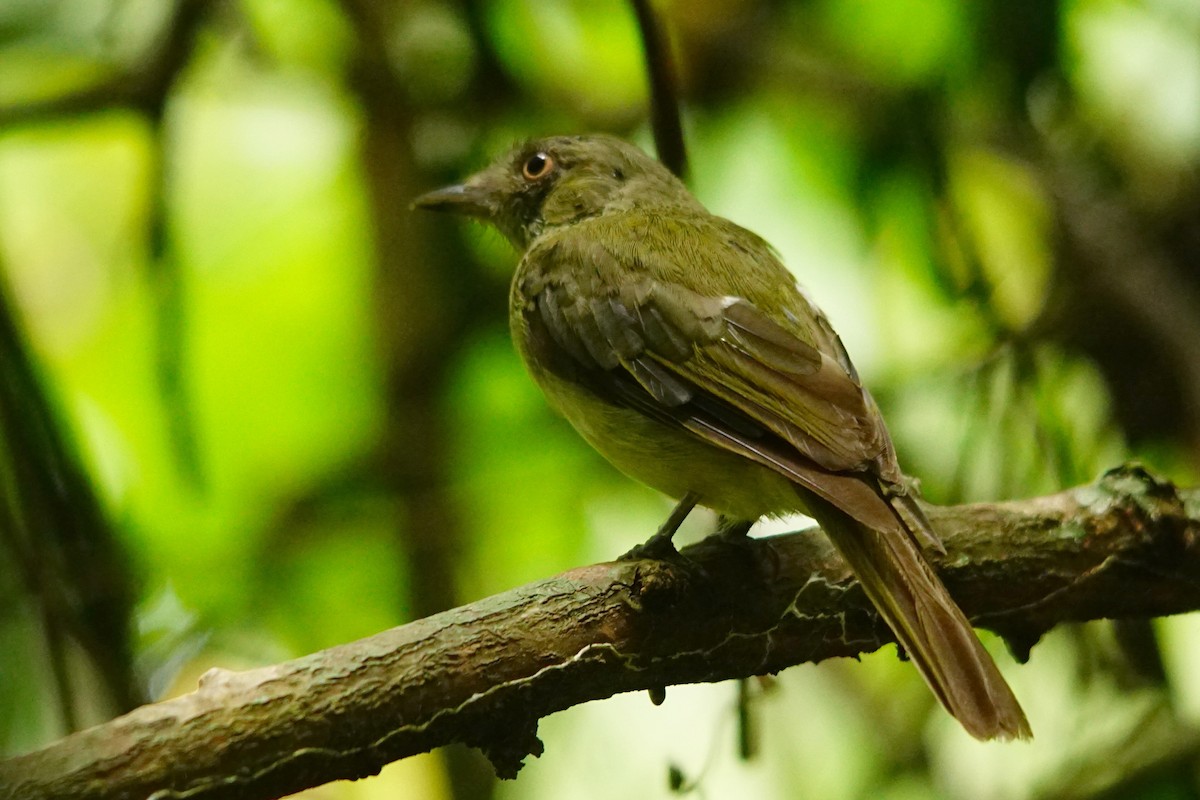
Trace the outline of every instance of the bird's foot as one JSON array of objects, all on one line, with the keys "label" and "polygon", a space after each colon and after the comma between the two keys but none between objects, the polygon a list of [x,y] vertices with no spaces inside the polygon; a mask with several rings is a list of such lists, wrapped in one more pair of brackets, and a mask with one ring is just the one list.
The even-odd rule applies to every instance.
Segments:
[{"label": "bird's foot", "polygon": [[642,544],[635,547],[617,559],[623,561],[649,559],[665,561],[677,561],[682,558],[672,541],[673,536],[697,502],[696,494],[688,493],[681,499],[668,517],[655,534]]},{"label": "bird's foot", "polygon": [[676,561],[682,558],[678,550],[673,543],[672,538],[674,531],[666,532],[662,528],[645,542],[634,547],[617,559],[621,561],[629,561],[646,559],[664,561]]},{"label": "bird's foot", "polygon": [[717,528],[712,535],[729,541],[733,543],[743,543],[748,540],[748,534],[755,522],[754,520],[739,520],[723,516],[719,519]]},{"label": "bird's foot", "polygon": [[702,541],[698,546],[705,549],[708,554],[706,560],[716,557],[717,561],[725,561],[732,559],[753,564],[762,556],[764,550],[760,543],[748,535],[755,521],[740,520],[722,516],[719,520],[716,530]]}]

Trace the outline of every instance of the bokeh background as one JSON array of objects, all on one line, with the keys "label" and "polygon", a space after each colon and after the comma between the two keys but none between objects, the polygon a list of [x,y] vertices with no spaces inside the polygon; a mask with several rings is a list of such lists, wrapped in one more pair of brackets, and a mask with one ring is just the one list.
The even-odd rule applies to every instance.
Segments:
[{"label": "bokeh background", "polygon": [[[190,690],[207,667],[245,668],[298,656],[626,550],[657,527],[669,501],[615,473],[549,412],[510,348],[504,313],[514,256],[496,233],[407,209],[417,193],[476,169],[515,140],[546,133],[613,131],[650,148],[646,67],[634,13],[624,0],[5,0],[0,6],[0,748],[19,753],[141,702]],[[679,81],[693,190],[712,209],[765,235],[829,314],[890,422],[903,462],[937,503],[1026,497],[1077,484],[1134,457],[1184,486],[1200,471],[1200,5],[1194,0],[819,0],[659,2]],[[937,710],[914,670],[888,649],[861,661],[799,666],[768,682],[672,688],[660,709],[638,694],[576,708],[542,721],[546,754],[502,786],[479,755],[456,747],[393,765],[376,778],[310,790],[309,799],[598,797],[915,798],[1200,797],[1200,622],[1195,615],[1147,624],[1095,624],[1055,630],[1020,668],[995,648],[1036,729],[1034,744],[977,745]],[[757,744],[748,762],[734,744],[745,734]]]}]

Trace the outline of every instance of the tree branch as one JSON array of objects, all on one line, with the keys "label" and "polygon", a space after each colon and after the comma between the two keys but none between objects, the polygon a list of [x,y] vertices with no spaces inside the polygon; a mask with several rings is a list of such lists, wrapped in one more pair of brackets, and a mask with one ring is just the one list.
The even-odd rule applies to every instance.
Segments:
[{"label": "tree branch", "polygon": [[84,114],[109,111],[115,108],[132,108],[144,111],[153,117],[160,117],[171,87],[188,62],[196,35],[212,0],[181,0],[176,5],[173,14],[149,50],[138,61],[76,91],[35,101],[0,106],[0,127],[36,123]]},{"label": "tree branch", "polygon": [[[587,701],[670,684],[717,681],[777,671],[798,663],[874,651],[891,636],[824,537],[804,532],[750,541],[745,547],[707,540],[686,550],[690,565],[643,561],[590,565],[363,639],[278,665],[239,673],[211,670],[192,694],[149,706],[0,764],[0,798],[68,800],[130,798],[270,798],[337,779],[365,777],[391,761],[457,741],[484,749],[502,776],[514,776],[525,756],[542,752],[535,730],[539,717]],[[1060,622],[1106,618],[1146,618],[1200,609],[1200,489],[1181,491],[1135,466],[1117,469],[1090,485],[1027,501],[929,509],[949,551],[937,564],[952,593],[978,625],[998,631],[1021,658],[1043,633]]]},{"label": "tree branch", "polygon": [[683,134],[676,74],[668,38],[649,0],[631,0],[638,24],[649,83],[649,111],[657,155],[660,161],[677,176],[686,179],[688,168],[687,152]]}]

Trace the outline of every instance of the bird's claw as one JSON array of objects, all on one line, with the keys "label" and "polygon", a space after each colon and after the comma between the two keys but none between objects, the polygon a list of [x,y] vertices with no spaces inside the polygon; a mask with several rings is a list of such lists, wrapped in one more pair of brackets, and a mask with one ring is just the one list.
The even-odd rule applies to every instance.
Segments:
[{"label": "bird's claw", "polygon": [[663,535],[661,531],[650,537],[647,541],[632,548],[618,558],[619,561],[652,560],[675,562],[682,558],[678,550],[675,546],[670,535]]}]

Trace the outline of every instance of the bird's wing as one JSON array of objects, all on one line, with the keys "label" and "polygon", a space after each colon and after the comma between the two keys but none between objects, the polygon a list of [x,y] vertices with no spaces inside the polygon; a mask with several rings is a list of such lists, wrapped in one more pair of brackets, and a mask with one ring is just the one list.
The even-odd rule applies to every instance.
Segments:
[{"label": "bird's wing", "polygon": [[[544,268],[527,263],[519,293],[531,348],[545,367],[583,385],[600,395],[682,428],[713,444],[769,466],[834,503],[865,524],[888,531],[900,524],[889,504],[881,501],[876,481],[894,464],[889,437],[870,396],[864,391],[842,351],[830,353],[781,324],[744,297],[705,295],[657,275],[649,276],[642,265],[595,262],[619,257],[604,248],[560,242],[525,256],[544,260]],[[553,265],[571,263],[572,269],[553,269]]]}]

